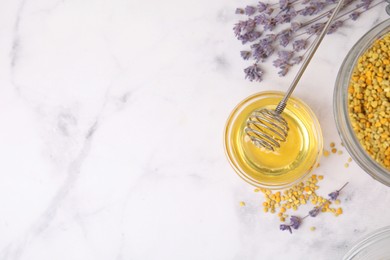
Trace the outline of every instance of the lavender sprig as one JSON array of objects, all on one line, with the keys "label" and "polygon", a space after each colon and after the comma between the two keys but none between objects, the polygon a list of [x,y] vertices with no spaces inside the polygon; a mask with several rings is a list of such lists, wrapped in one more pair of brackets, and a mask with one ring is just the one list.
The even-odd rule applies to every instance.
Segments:
[{"label": "lavender sprig", "polygon": [[[236,38],[244,44],[250,43],[251,55],[248,55],[248,51],[241,52],[241,56],[246,60],[254,59],[257,67],[258,63],[262,63],[279,51],[292,51],[292,56],[288,62],[281,62],[278,57],[274,62],[274,66],[279,69],[278,74],[282,76],[286,75],[290,67],[299,63],[306,54],[297,54],[302,51],[310,49],[314,39],[310,37],[319,34],[323,28],[328,17],[334,10],[337,0],[278,0],[278,3],[273,4],[265,3],[261,1],[256,5],[249,5],[235,10],[236,14],[245,16],[245,19],[237,22],[233,28]],[[329,29],[328,34],[332,34],[344,26],[348,20],[353,21],[357,20],[363,13],[377,6],[386,2],[386,0],[347,0],[342,9]],[[252,81],[262,81],[263,71],[251,66],[244,70],[247,78]],[[288,24],[287,29],[284,25]]]},{"label": "lavender sprig", "polygon": [[340,191],[350,182],[348,182],[344,184],[340,189],[333,192],[327,195],[330,197],[330,200],[336,200],[338,197],[340,193]]},{"label": "lavender sprig", "polygon": [[280,230],[284,231],[287,230],[291,233],[292,233],[292,229],[296,229],[295,230],[299,228],[302,222],[307,216],[301,218],[297,216],[291,216],[290,219],[290,224],[281,224],[280,226]]}]

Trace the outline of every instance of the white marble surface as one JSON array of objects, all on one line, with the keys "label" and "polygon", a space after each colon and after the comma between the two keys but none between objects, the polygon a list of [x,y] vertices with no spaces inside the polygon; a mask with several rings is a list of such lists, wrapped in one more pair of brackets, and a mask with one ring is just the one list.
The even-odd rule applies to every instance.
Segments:
[{"label": "white marble surface", "polygon": [[[121,0],[1,0],[0,8],[0,260],[203,259],[339,259],[358,238],[377,228],[390,224],[390,189],[372,179],[353,163],[347,170],[343,166],[348,154],[323,159],[318,173],[325,175],[319,194],[324,194],[350,180],[343,203],[345,213],[337,218],[327,215],[312,219],[292,235],[278,230],[279,220],[274,216],[263,214],[260,205],[263,200],[250,186],[237,177],[225,158],[221,139],[226,118],[235,105],[246,96],[262,90],[275,89],[285,90],[293,76],[293,72],[284,78],[268,75],[262,84],[251,83],[243,79],[242,69],[249,64],[238,57],[242,45],[233,37],[232,26],[237,20],[234,8],[255,2],[234,1]],[[334,80],[343,58],[354,43],[372,26],[387,18],[383,6],[369,12],[340,32],[325,39],[295,94],[311,106],[319,118],[323,129],[325,143],[332,141],[340,142],[332,115],[332,97]],[[318,227],[315,232],[308,231],[311,225]],[[239,201],[246,201],[246,207],[239,207]]]}]

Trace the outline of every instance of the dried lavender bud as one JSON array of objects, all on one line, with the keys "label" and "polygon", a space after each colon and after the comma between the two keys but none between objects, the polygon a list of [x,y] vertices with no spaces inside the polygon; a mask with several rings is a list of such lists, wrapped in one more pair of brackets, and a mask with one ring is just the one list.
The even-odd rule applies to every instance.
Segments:
[{"label": "dried lavender bud", "polygon": [[327,34],[331,34],[335,32],[339,28],[343,25],[343,21],[339,20],[330,25],[329,29],[328,30]]},{"label": "dried lavender bud", "polygon": [[252,6],[249,6],[249,5],[245,7],[245,14],[249,16],[253,15],[256,11],[256,8]]},{"label": "dried lavender bud", "polygon": [[269,5],[262,2],[259,2],[258,5],[258,11],[261,12],[265,11],[269,6]]},{"label": "dried lavender bud", "polygon": [[278,36],[275,34],[267,34],[265,39],[267,42],[267,43],[271,44],[276,40]]},{"label": "dried lavender bud", "polygon": [[316,9],[314,6],[308,6],[304,8],[300,11],[299,10],[299,14],[303,15],[304,16],[310,16],[316,13],[317,10]]},{"label": "dried lavender bud", "polygon": [[300,63],[303,59],[303,57],[302,56],[298,56],[296,57],[295,57],[290,60],[290,64],[295,65]]},{"label": "dried lavender bud", "polygon": [[291,51],[279,51],[278,53],[278,57],[284,61],[287,62],[292,58],[293,54],[293,52]]},{"label": "dried lavender bud", "polygon": [[288,36],[284,35],[281,35],[279,38],[279,44],[284,47],[286,47],[289,43],[290,40]]},{"label": "dried lavender bud", "polygon": [[267,39],[261,39],[259,43],[251,46],[254,51],[253,53],[253,57],[258,61],[263,61],[270,56],[274,52],[274,48],[272,47],[272,43]]},{"label": "dried lavender bud", "polygon": [[354,21],[357,20],[361,13],[357,11],[353,12],[348,16]]},{"label": "dried lavender bud", "polygon": [[330,200],[336,200],[337,199],[339,195],[339,191],[335,191],[327,195],[330,197]]},{"label": "dried lavender bud", "polygon": [[279,0],[279,7],[281,10],[285,10],[289,5],[289,1],[287,0]]},{"label": "dried lavender bud", "polygon": [[273,13],[274,9],[268,6],[266,10],[264,12],[269,15],[271,15]]},{"label": "dried lavender bud", "polygon": [[307,41],[303,39],[299,39],[301,40],[297,40],[293,42],[293,49],[298,52],[299,51],[306,49],[306,47]]},{"label": "dried lavender bud", "polygon": [[240,36],[242,31],[246,24],[246,21],[239,21],[238,24],[237,22],[233,28],[234,33],[236,37],[239,37]]},{"label": "dried lavender bud", "polygon": [[264,25],[266,23],[267,19],[269,19],[267,15],[263,13],[261,14],[260,14],[254,17],[254,19],[257,25]]},{"label": "dried lavender bud", "polygon": [[259,38],[261,35],[261,33],[256,31],[251,31],[253,32],[249,32],[245,34],[238,36],[239,40],[241,40],[242,44],[244,44],[248,42],[252,42]]},{"label": "dried lavender bud", "polygon": [[266,30],[272,31],[276,25],[275,20],[269,16],[264,19],[262,25],[263,23],[263,27],[264,31],[268,31]]},{"label": "dried lavender bud", "polygon": [[284,231],[287,230],[292,234],[292,231],[290,225],[282,224],[280,226],[280,230]]},{"label": "dried lavender bud", "polygon": [[291,30],[294,32],[298,31],[301,27],[301,23],[297,22],[292,22],[291,25]]},{"label": "dried lavender bud", "polygon": [[257,64],[256,63],[251,66],[247,67],[244,71],[246,75],[245,78],[250,80],[251,81],[258,81],[258,82],[262,81],[262,78],[263,72]]},{"label": "dried lavender bud", "polygon": [[293,16],[291,14],[287,13],[285,14],[282,13],[278,14],[275,18],[275,23],[277,24],[281,24],[290,22]]},{"label": "dried lavender bud", "polygon": [[370,6],[373,0],[360,0],[363,2],[359,5],[357,6],[362,7],[366,10],[369,9]]},{"label": "dried lavender bud", "polygon": [[311,35],[314,34],[319,34],[321,32],[325,25],[325,23],[318,23],[314,24],[307,28],[306,32]]},{"label": "dried lavender bud", "polygon": [[235,14],[244,14],[244,10],[242,8],[238,8],[235,10]]},{"label": "dried lavender bud", "polygon": [[278,71],[278,75],[281,77],[286,75],[288,72],[290,67],[291,66],[287,64],[283,66],[281,66],[281,70]]},{"label": "dried lavender bud", "polygon": [[283,60],[279,58],[273,61],[273,66],[277,68],[281,68],[285,66],[286,66],[286,61]]},{"label": "dried lavender bud", "polygon": [[315,217],[320,213],[321,209],[320,207],[317,207],[313,208],[310,212],[309,210],[309,214],[311,217]]},{"label": "dried lavender bud", "polygon": [[256,21],[253,19],[248,19],[245,24],[243,28],[243,30],[247,31],[245,32],[250,32],[254,31],[254,30],[256,26]]},{"label": "dried lavender bud", "polygon": [[348,184],[348,182],[344,184],[340,189],[333,192],[327,195],[330,197],[330,200],[335,200],[337,199],[339,195],[341,190]]},{"label": "dried lavender bud", "polygon": [[251,54],[251,52],[249,51],[241,51],[240,53],[242,58],[245,60],[248,60],[250,58]]},{"label": "dried lavender bud", "polygon": [[291,216],[290,219],[291,222],[290,226],[295,229],[298,229],[301,223],[301,219],[299,217],[295,216]]}]

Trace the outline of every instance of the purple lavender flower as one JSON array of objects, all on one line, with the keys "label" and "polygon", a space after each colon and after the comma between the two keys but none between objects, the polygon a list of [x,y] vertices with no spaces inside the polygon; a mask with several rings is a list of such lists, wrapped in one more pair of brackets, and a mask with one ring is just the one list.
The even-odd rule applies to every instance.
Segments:
[{"label": "purple lavender flower", "polygon": [[251,52],[249,51],[241,51],[240,53],[242,58],[245,60],[248,60],[250,58],[251,54]]},{"label": "purple lavender flower", "polygon": [[262,13],[254,17],[254,19],[257,25],[264,25],[267,19],[269,19],[266,14]]},{"label": "purple lavender flower", "polygon": [[266,10],[263,12],[269,15],[271,15],[273,13],[274,9],[269,6],[268,6]]},{"label": "purple lavender flower", "polygon": [[264,37],[264,40],[269,44],[273,43],[277,38],[277,35],[275,34],[267,34],[265,39]]},{"label": "purple lavender flower", "polygon": [[325,25],[325,23],[319,22],[321,23],[316,23],[312,25],[306,29],[306,32],[311,35],[314,34],[319,34],[321,32]]},{"label": "purple lavender flower", "polygon": [[269,5],[264,3],[260,1],[258,4],[258,11],[261,12],[265,11],[269,6]]},{"label": "purple lavender flower", "polygon": [[252,31],[250,32],[249,32],[239,36],[238,39],[241,40],[242,44],[244,44],[248,42],[252,42],[259,38],[261,35],[261,33],[256,31]]},{"label": "purple lavender flower", "polygon": [[246,24],[246,21],[239,21],[238,24],[237,22],[233,28],[234,33],[236,37],[239,37],[240,36],[242,31]]},{"label": "purple lavender flower", "polygon": [[235,14],[244,14],[244,10],[242,8],[238,8],[235,10]]},{"label": "purple lavender flower", "polygon": [[274,48],[273,48],[271,43],[266,39],[262,39],[258,44],[255,44],[251,46],[254,51],[253,52],[253,57],[258,61],[263,61],[270,56],[274,52]]},{"label": "purple lavender flower", "polygon": [[320,212],[321,211],[321,207],[317,207],[313,208],[310,212],[309,210],[309,215],[312,217],[316,217]]},{"label": "purple lavender flower", "polygon": [[255,30],[256,26],[256,21],[253,19],[248,19],[245,24],[243,28],[246,32],[251,32]]},{"label": "purple lavender flower", "polygon": [[279,7],[281,10],[285,10],[289,5],[289,1],[287,0],[279,0]]},{"label": "purple lavender flower", "polygon": [[296,57],[295,57],[290,60],[290,64],[293,65],[298,64],[302,61],[303,57],[302,56],[298,56]]},{"label": "purple lavender flower", "polygon": [[297,22],[292,22],[291,25],[291,30],[294,32],[298,31],[301,27],[301,23]]},{"label": "purple lavender flower", "polygon": [[249,5],[245,7],[245,14],[249,16],[253,15],[256,11],[256,8],[252,6],[249,6]]},{"label": "purple lavender flower", "polygon": [[362,7],[366,10],[368,10],[370,6],[373,1],[374,0],[361,0],[362,3],[358,4],[357,7],[358,8]]},{"label": "purple lavender flower", "polygon": [[266,30],[272,31],[276,25],[275,21],[274,19],[269,17],[269,18],[264,21],[263,25],[264,25],[263,29],[265,30],[263,31],[268,31]]},{"label": "purple lavender flower", "polygon": [[275,17],[275,23],[277,24],[281,24],[290,22],[292,17],[291,14],[286,13],[286,14],[281,13],[279,14]]},{"label": "purple lavender flower", "polygon": [[273,61],[273,66],[277,68],[281,68],[285,66],[287,65],[285,64],[287,64],[285,60],[279,58]]},{"label": "purple lavender flower", "polygon": [[278,75],[281,77],[285,76],[288,72],[290,67],[290,65],[284,65],[286,66],[281,66],[281,68],[278,72]]},{"label": "purple lavender flower", "polygon": [[283,35],[279,37],[279,44],[284,47],[286,47],[289,43],[290,39],[287,37],[289,36]]},{"label": "purple lavender flower", "polygon": [[278,53],[278,57],[283,60],[287,62],[292,58],[293,54],[293,52],[291,51],[279,51]]},{"label": "purple lavender flower", "polygon": [[300,39],[293,42],[293,49],[296,51],[300,51],[306,49],[306,47],[307,41],[303,39]]},{"label": "purple lavender flower", "polygon": [[280,45],[284,47],[286,47],[289,43],[291,38],[292,32],[292,30],[287,29],[278,34],[279,40]]},{"label": "purple lavender flower", "polygon": [[357,11],[353,12],[348,16],[354,21],[357,20],[361,13]]},{"label": "purple lavender flower", "polygon": [[337,199],[339,195],[339,191],[337,191],[339,190],[335,191],[327,195],[329,196],[331,200],[336,200]]},{"label": "purple lavender flower", "polygon": [[301,15],[306,16],[310,16],[316,13],[317,9],[313,6],[308,6],[304,8],[300,11],[299,12]]},{"label": "purple lavender flower", "polygon": [[328,30],[327,34],[331,34],[335,32],[339,28],[343,25],[343,21],[339,20],[337,20],[337,21],[330,25],[329,29]]},{"label": "purple lavender flower", "polygon": [[251,81],[258,81],[258,82],[262,81],[262,78],[263,72],[257,64],[256,63],[251,66],[247,67],[244,71],[246,75],[245,78],[250,80]]},{"label": "purple lavender flower", "polygon": [[344,184],[340,189],[333,192],[327,195],[330,197],[330,200],[335,200],[337,199],[339,195],[341,190],[348,184],[348,182]]},{"label": "purple lavender flower", "polygon": [[295,229],[298,229],[301,223],[301,219],[299,217],[295,216],[291,216],[290,219],[291,222],[290,226]]},{"label": "purple lavender flower", "polygon": [[289,234],[292,234],[292,231],[290,225],[282,224],[280,226],[280,230],[284,231],[287,230],[291,233]]}]

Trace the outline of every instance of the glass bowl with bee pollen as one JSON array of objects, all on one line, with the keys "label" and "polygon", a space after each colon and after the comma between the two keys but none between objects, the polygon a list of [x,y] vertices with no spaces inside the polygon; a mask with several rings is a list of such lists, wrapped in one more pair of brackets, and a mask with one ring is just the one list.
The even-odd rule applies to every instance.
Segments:
[{"label": "glass bowl with bee pollen", "polygon": [[334,112],[334,116],[339,134],[347,150],[356,163],[364,170],[375,179],[390,187],[390,65],[390,18],[374,27],[359,39],[346,56],[340,68],[335,84],[333,102]]},{"label": "glass bowl with bee pollen", "polygon": [[279,148],[274,151],[270,151],[264,148],[260,148],[256,146],[245,132],[246,122],[250,114],[257,109],[265,108],[273,110],[283,97],[284,93],[275,91],[267,91],[258,93],[248,97],[237,105],[230,115],[225,126],[224,139],[225,152],[230,163],[234,170],[243,180],[256,187],[272,189],[281,189],[289,187],[304,179],[317,165],[323,149],[323,139],[320,125],[315,115],[309,107],[300,100],[294,97],[290,98],[282,115],[286,119],[289,128],[286,141],[281,143]]}]

